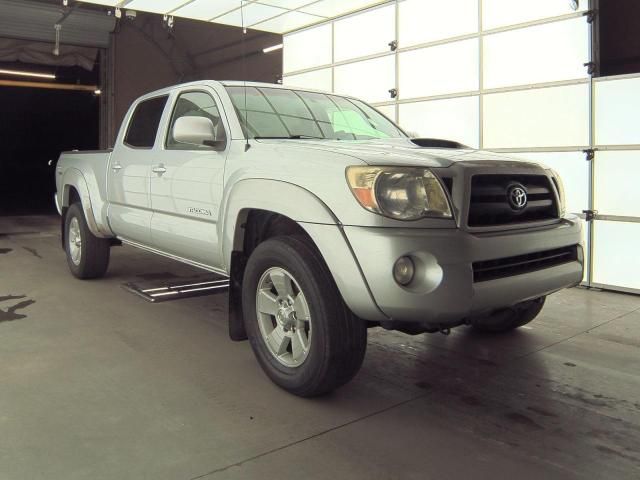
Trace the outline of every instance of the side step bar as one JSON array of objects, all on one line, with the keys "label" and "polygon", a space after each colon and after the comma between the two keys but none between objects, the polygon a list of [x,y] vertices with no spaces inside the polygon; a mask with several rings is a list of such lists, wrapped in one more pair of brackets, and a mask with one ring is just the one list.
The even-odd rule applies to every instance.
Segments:
[{"label": "side step bar", "polygon": [[228,292],[229,286],[229,279],[222,279],[216,280],[192,283],[181,284],[155,288],[148,288],[144,289],[135,283],[128,283],[121,285],[125,290],[137,295],[150,302],[154,303],[215,294]]}]

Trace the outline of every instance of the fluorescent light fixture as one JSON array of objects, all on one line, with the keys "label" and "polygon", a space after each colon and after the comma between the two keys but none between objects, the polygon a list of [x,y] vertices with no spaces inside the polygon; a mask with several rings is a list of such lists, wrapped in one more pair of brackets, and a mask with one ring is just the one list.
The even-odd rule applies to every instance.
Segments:
[{"label": "fluorescent light fixture", "polygon": [[283,48],[283,44],[277,44],[279,45],[274,45],[263,49],[263,53],[268,53],[274,51],[279,50]]},{"label": "fluorescent light fixture", "polygon": [[22,76],[51,79],[56,79],[56,74],[48,74],[31,72],[14,70],[10,70],[0,69],[0,74],[9,75]]}]

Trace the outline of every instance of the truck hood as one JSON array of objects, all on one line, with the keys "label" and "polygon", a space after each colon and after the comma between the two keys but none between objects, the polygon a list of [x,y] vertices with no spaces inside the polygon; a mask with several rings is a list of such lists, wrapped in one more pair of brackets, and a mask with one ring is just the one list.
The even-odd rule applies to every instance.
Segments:
[{"label": "truck hood", "polygon": [[396,165],[435,168],[445,168],[457,162],[483,162],[488,161],[497,162],[515,162],[537,164],[502,154],[468,148],[459,149],[441,148],[427,148],[416,145],[408,139],[399,138],[394,139],[360,140],[355,141],[299,139],[261,139],[256,141],[264,144],[275,145],[279,148],[302,150],[309,149],[318,150],[350,156],[370,165]]}]

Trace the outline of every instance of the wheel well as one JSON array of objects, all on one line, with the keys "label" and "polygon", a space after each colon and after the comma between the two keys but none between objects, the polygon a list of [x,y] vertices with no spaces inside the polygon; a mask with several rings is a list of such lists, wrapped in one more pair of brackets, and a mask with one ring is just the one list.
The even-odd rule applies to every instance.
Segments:
[{"label": "wheel well", "polygon": [[81,198],[76,188],[72,186],[69,186],[68,197],[68,206],[70,206],[74,204],[75,203],[81,203]]},{"label": "wheel well", "polygon": [[248,258],[256,247],[261,243],[270,238],[282,235],[299,235],[309,237],[305,231],[298,223],[286,216],[273,212],[261,210],[250,210],[247,214],[244,222],[240,226],[244,234],[241,248],[244,255]]},{"label": "wheel well", "polygon": [[74,186],[68,186],[68,193],[67,195],[68,199],[66,207],[64,204],[64,197],[63,200],[63,204],[61,207],[61,236],[62,248],[65,249],[65,244],[66,240],[65,235],[65,226],[66,214],[70,206],[76,203],[81,203],[81,198],[77,190]]}]

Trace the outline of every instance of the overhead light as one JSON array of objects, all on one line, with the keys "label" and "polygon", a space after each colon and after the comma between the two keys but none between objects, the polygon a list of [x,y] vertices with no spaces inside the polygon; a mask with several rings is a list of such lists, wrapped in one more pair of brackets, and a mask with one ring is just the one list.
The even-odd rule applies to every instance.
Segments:
[{"label": "overhead light", "polygon": [[97,89],[95,90],[94,91],[94,95],[98,96],[102,94],[102,93],[101,89]]},{"label": "overhead light", "polygon": [[14,70],[10,70],[0,69],[0,74],[9,75],[22,76],[51,79],[56,79],[56,74],[48,74],[31,72]]},{"label": "overhead light", "polygon": [[62,28],[62,24],[58,23],[54,25],[55,31],[55,43],[54,47],[53,52],[52,52],[54,56],[59,56],[60,52],[60,32]]},{"label": "overhead light", "polygon": [[280,44],[276,45],[269,47],[263,49],[263,53],[268,53],[274,51],[279,50],[283,48],[283,44]]}]

